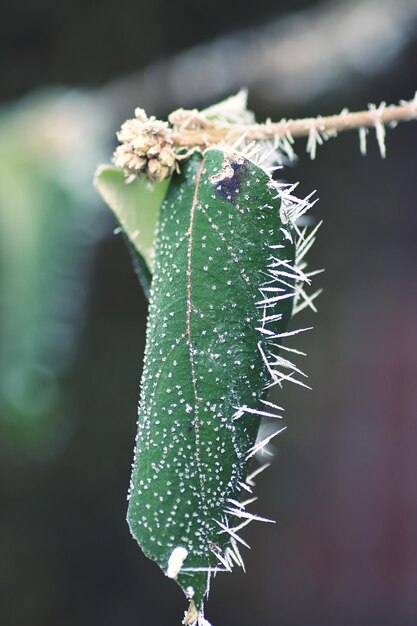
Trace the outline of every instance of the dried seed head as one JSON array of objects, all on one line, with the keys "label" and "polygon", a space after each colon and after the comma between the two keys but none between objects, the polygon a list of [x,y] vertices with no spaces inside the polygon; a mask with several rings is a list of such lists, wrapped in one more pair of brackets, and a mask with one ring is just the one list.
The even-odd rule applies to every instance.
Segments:
[{"label": "dried seed head", "polygon": [[127,120],[121,127],[117,137],[121,144],[116,149],[113,156],[113,160],[116,166],[124,170],[127,177],[136,176],[143,173],[152,181],[162,181],[172,173],[175,167],[177,157],[174,150],[169,124],[158,120],[153,116],[149,118],[143,109],[137,108],[135,112],[135,118]]}]

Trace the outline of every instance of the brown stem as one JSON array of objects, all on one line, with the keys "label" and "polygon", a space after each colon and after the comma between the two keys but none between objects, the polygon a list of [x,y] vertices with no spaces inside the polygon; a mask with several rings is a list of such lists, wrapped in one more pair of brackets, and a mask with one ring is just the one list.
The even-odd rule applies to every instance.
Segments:
[{"label": "brown stem", "polygon": [[[294,120],[284,120],[276,123],[268,122],[263,124],[243,125],[236,124],[230,125],[207,121],[199,127],[191,129],[186,128],[176,129],[172,134],[172,139],[177,146],[196,147],[203,147],[224,142],[230,142],[244,135],[245,141],[264,140],[272,140],[284,136],[297,137],[308,136],[315,131],[324,135],[334,135],[341,131],[386,125],[417,119],[417,97],[411,101],[389,106],[381,105],[377,108],[370,106],[369,110],[357,112],[343,112],[339,114],[325,117],[309,118]],[[194,126],[198,126],[198,122],[191,117]]]}]

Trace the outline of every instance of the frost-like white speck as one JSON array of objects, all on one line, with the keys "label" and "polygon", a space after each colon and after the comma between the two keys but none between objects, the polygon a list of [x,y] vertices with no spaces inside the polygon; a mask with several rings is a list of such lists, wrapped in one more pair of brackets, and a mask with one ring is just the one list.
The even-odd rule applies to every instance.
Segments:
[{"label": "frost-like white speck", "polygon": [[188,555],[188,552],[186,548],[178,546],[172,552],[168,560],[168,564],[167,568],[166,575],[170,578],[176,579],[182,567],[184,562]]}]

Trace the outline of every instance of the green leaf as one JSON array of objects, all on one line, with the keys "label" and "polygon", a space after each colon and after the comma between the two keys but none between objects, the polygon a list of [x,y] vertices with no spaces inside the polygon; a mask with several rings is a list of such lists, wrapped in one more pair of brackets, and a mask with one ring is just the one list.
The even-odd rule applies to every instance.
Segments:
[{"label": "green leaf", "polygon": [[255,122],[255,117],[253,112],[247,109],[247,101],[248,93],[246,89],[241,89],[237,94],[228,97],[222,101],[211,106],[203,110],[202,113],[209,119],[215,120],[222,123],[228,123],[251,124]]},{"label": "green leaf", "polygon": [[107,166],[100,166],[97,171],[95,177],[95,186],[102,198],[109,206],[121,227],[127,239],[135,270],[146,293],[148,295],[153,266],[154,246],[154,234],[160,208],[169,185],[169,179],[159,183],[155,182],[152,186],[145,178],[139,178],[127,183],[123,172],[115,167]]},{"label": "green leaf", "polygon": [[234,532],[226,531],[253,517],[242,504],[251,489],[247,479],[268,386],[271,382],[271,367],[268,363],[279,350],[271,344],[284,331],[291,314],[295,282],[293,228],[291,222],[281,221],[279,196],[267,173],[248,159],[235,155],[226,156],[221,150],[208,150],[204,156],[196,154],[182,166],[181,174],[174,175],[160,214],[156,238],[156,253],[149,316],[134,465],[131,482],[128,520],[131,531],[146,555],[155,561],[170,577],[175,578],[200,611],[210,575],[218,569],[228,569],[232,558],[240,559]]}]

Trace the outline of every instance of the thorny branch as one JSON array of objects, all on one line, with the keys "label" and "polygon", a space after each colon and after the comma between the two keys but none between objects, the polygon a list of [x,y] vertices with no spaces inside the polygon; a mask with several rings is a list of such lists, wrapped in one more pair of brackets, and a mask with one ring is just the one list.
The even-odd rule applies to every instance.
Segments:
[{"label": "thorny branch", "polygon": [[296,157],[293,147],[295,137],[307,136],[307,151],[312,159],[315,158],[317,146],[342,131],[355,129],[359,131],[361,153],[366,154],[367,131],[371,127],[375,128],[376,136],[382,158],[386,156],[385,141],[385,125],[395,126],[399,122],[417,119],[417,93],[411,101],[401,101],[399,105],[387,105],[383,102],[378,106],[371,104],[366,111],[354,112],[343,110],[339,115],[291,120],[284,119],[276,123],[269,120],[262,124],[255,124],[250,112],[246,112],[246,95],[242,91],[231,100],[240,99],[245,105],[238,118],[220,116],[213,113],[213,108],[205,111],[178,109],[169,116],[170,125],[153,117],[148,117],[143,109],[136,108],[135,117],[126,121],[117,135],[120,143],[114,154],[114,164],[124,170],[128,179],[144,172],[151,181],[162,181],[178,168],[178,161],[188,158],[195,149],[204,150],[213,146],[243,149],[254,144],[255,152],[259,152],[259,145],[267,142],[277,155],[284,154],[290,161]]},{"label": "thorny branch", "polygon": [[[361,147],[362,152],[366,152],[366,130],[371,127],[376,128],[377,138],[382,156],[385,157],[384,137],[386,125],[394,126],[399,122],[417,119],[417,92],[415,98],[409,102],[402,101],[399,105],[392,105],[388,106],[384,103],[378,106],[370,105],[368,110],[357,112],[350,112],[344,109],[340,114],[322,117],[288,120],[284,119],[276,123],[269,121],[263,124],[242,125],[238,124],[221,124],[214,121],[200,120],[190,112],[188,118],[183,110],[184,122],[180,128],[172,133],[173,142],[178,146],[185,147],[196,147],[205,148],[211,145],[234,142],[243,136],[246,142],[267,140],[279,142],[280,138],[286,139],[292,144],[295,137],[308,136],[307,150],[314,159],[316,149],[315,146],[343,131],[356,129],[360,131]],[[175,112],[170,119],[175,120]]]}]

